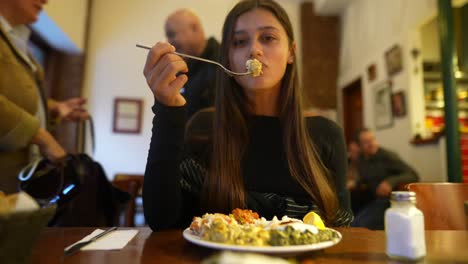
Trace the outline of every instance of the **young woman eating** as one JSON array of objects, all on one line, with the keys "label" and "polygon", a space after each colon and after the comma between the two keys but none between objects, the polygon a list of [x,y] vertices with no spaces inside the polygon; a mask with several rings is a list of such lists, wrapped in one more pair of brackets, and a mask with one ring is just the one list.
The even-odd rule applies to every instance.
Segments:
[{"label": "young woman eating", "polygon": [[239,2],[229,13],[224,23],[221,50],[221,64],[236,72],[246,72],[246,61],[256,59],[263,65],[259,76],[250,75],[233,77],[219,71],[215,108],[199,112],[187,123],[185,116],[185,100],[180,91],[187,79],[184,73],[190,70],[182,58],[174,54],[175,48],[167,43],[156,43],[148,54],[144,72],[148,84],[155,97],[153,131],[144,180],[143,199],[146,221],[153,230],[188,226],[193,216],[216,212],[227,213],[236,208],[252,209],[268,219],[275,215],[301,218],[310,211],[316,211],[329,226],[348,226],[352,220],[348,192],[346,188],[346,151],[341,129],[333,122],[322,117],[306,115],[301,103],[301,91],[298,81],[295,52],[296,46],[290,21],[284,9],[272,0],[249,0]]}]

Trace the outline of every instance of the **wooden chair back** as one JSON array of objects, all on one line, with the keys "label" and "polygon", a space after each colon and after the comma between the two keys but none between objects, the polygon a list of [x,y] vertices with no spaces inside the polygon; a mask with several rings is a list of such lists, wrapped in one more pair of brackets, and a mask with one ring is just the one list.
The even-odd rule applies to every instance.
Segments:
[{"label": "wooden chair back", "polygon": [[129,193],[131,197],[131,199],[124,213],[123,219],[120,224],[122,226],[133,227],[135,226],[136,204],[136,198],[141,195],[141,192],[143,184],[143,175],[131,174],[117,174],[112,181],[113,185],[120,189]]},{"label": "wooden chair back", "polygon": [[408,185],[408,190],[416,193],[417,202],[416,206],[424,213],[425,225],[425,230],[467,230],[468,216],[465,212],[464,207],[465,201],[468,201],[468,183],[412,183]]}]

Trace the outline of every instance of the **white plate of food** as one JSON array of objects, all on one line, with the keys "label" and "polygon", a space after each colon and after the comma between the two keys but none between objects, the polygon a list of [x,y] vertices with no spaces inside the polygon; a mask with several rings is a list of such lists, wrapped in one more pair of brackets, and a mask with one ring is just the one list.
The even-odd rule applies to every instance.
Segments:
[{"label": "white plate of food", "polygon": [[188,241],[194,244],[205,247],[220,250],[229,250],[233,251],[254,252],[258,253],[279,254],[303,253],[303,252],[319,250],[327,248],[337,244],[341,241],[342,237],[341,233],[335,230],[328,228],[327,229],[337,234],[337,238],[333,239],[334,240],[320,242],[311,244],[299,245],[277,246],[252,246],[229,244],[215,242],[204,240],[199,237],[190,230],[190,228],[188,228],[183,231],[183,237]]}]

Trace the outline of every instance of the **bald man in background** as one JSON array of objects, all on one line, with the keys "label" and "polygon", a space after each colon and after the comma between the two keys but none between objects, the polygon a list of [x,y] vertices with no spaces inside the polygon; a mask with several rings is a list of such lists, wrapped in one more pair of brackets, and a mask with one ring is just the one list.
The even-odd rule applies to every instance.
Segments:
[{"label": "bald man in background", "polygon": [[[179,9],[168,16],[165,25],[165,31],[168,42],[175,47],[177,52],[179,52],[207,59],[218,61],[219,55],[219,43],[213,36],[206,40],[200,19],[192,10],[186,9]],[[194,113],[203,108],[214,106],[214,100],[216,80],[216,66],[208,63],[190,59],[186,59],[189,71],[187,72],[188,80],[183,89],[182,93],[187,102],[187,113],[188,117],[192,116]]]}]

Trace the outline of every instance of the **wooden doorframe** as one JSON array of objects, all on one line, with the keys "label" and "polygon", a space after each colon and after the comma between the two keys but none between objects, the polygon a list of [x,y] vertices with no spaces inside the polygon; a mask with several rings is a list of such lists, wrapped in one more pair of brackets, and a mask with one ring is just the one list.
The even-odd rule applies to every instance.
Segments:
[{"label": "wooden doorframe", "polygon": [[343,113],[343,117],[344,131],[346,142],[348,143],[353,140],[354,135],[357,130],[363,127],[364,123],[363,121],[364,111],[363,105],[362,86],[362,79],[358,78],[347,85],[342,89]]},{"label": "wooden doorframe", "polygon": [[[89,44],[91,10],[92,8],[93,0],[87,0],[87,10],[85,24],[85,46],[83,52],[79,54],[71,54],[54,48],[37,32],[33,29],[30,41],[41,50],[45,54],[44,67],[45,73],[44,92],[47,98],[51,98],[60,101],[75,97],[79,97],[83,95],[84,72],[87,52]],[[81,123],[69,122],[65,122],[55,125],[53,131],[50,131],[60,144],[67,152],[72,153],[83,152],[84,135],[81,131],[83,126]]]},{"label": "wooden doorframe", "polygon": [[[41,37],[37,32],[33,31],[29,42],[42,54],[43,58],[41,63],[44,69],[44,86],[39,88],[43,90],[45,97],[58,101],[62,101],[74,97],[81,96],[84,66],[83,54],[68,54],[54,48]],[[50,123],[50,132],[63,148],[69,153],[74,153],[78,152],[77,135],[77,130],[78,124],[74,122],[61,122],[59,123]]]}]

